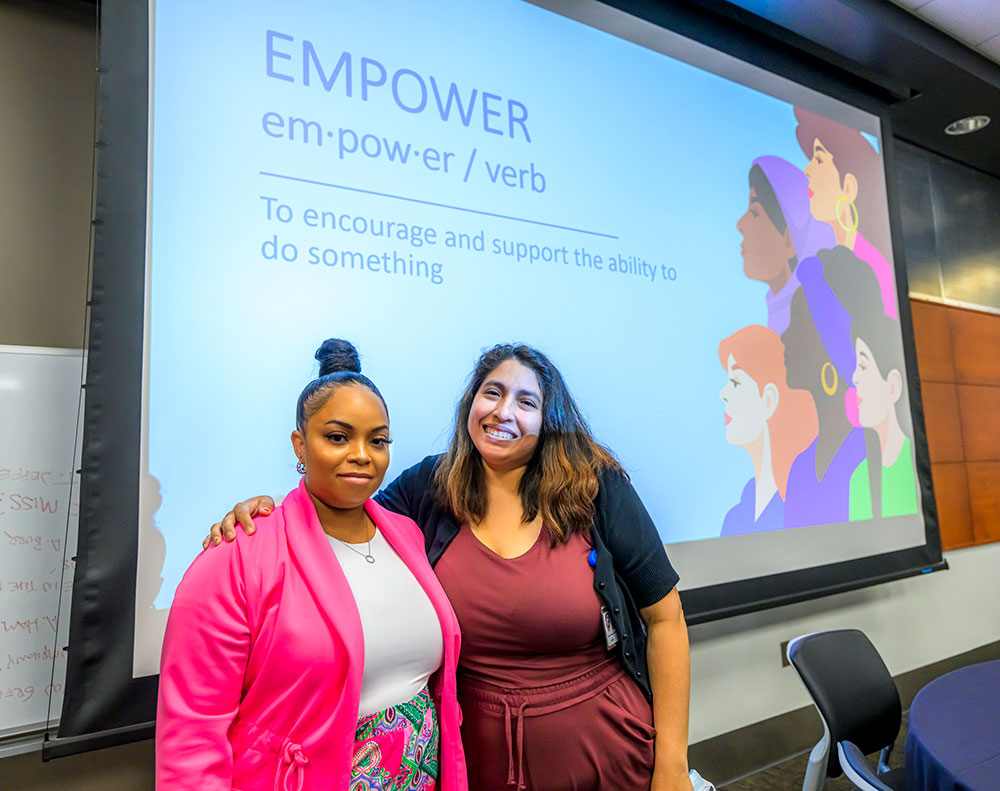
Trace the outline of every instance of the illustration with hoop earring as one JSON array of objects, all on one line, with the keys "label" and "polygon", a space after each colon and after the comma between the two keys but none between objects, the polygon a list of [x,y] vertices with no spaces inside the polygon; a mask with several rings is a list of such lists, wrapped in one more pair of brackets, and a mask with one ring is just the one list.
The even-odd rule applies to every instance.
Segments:
[{"label": "illustration with hoop earring", "polygon": [[835,157],[819,138],[813,141],[810,163],[803,169],[809,184],[810,210],[814,218],[831,226],[834,232],[836,243],[853,251],[860,223],[860,211],[855,204],[860,190],[856,174],[848,170],[841,171],[835,163]]},{"label": "illustration with hoop earring", "polygon": [[847,173],[844,177],[833,205],[833,213],[832,224],[837,243],[844,246],[853,251],[857,240],[860,223],[860,213],[856,204],[858,189],[857,181],[853,173]]},{"label": "illustration with hoop earring", "polygon": [[[823,390],[827,396],[832,396],[836,394],[839,388],[839,376],[835,367],[828,359],[821,368],[821,373],[820,377]],[[832,378],[832,383],[828,383],[828,371]]]},{"label": "illustration with hoop earring", "polygon": [[[849,234],[853,234],[858,230],[860,218],[857,208],[853,200],[847,195],[842,195],[837,198],[835,210],[837,221],[842,229]],[[850,224],[844,222],[844,214],[842,210],[845,202],[848,208],[848,215],[851,219]]]},{"label": "illustration with hoop earring", "polygon": [[[858,208],[848,195],[841,195],[837,200],[837,223],[843,228],[845,233],[849,234],[853,237],[858,231],[858,226],[861,221],[861,215],[858,214]],[[844,214],[843,210],[845,201],[847,204],[847,215],[850,219],[850,224],[844,222]]]},{"label": "illustration with hoop earring", "polygon": [[[808,390],[818,417],[818,433],[813,442],[794,459],[788,474],[784,504],[784,524],[786,528],[847,521],[849,514],[849,478],[865,455],[864,431],[850,424],[846,412],[844,399],[851,384],[835,361],[842,350],[850,348],[849,322],[838,320],[839,313],[831,308],[837,296],[808,289],[804,284],[792,297],[789,327],[783,335],[788,388]],[[842,246],[822,253],[831,263],[842,255],[850,255]]]}]

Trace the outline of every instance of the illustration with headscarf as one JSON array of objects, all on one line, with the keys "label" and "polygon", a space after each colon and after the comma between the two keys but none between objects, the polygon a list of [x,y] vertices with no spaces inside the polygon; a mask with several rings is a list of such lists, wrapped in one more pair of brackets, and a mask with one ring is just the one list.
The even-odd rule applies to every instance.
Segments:
[{"label": "illustration with headscarf", "polygon": [[760,156],[750,164],[748,209],[738,221],[744,276],[766,284],[766,326],[752,325],[738,330],[719,344],[719,358],[727,380],[719,395],[724,405],[725,441],[743,448],[751,457],[755,473],[723,520],[721,536],[917,513],[919,509],[894,273],[886,255],[891,252],[880,154],[860,132],[797,107],[797,140],[809,162],[804,170],[777,156]]}]

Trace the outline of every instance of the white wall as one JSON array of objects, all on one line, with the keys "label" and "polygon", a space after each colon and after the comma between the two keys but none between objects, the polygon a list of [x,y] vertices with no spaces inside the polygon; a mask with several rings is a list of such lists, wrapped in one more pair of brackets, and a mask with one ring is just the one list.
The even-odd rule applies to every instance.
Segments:
[{"label": "white wall", "polygon": [[690,741],[694,743],[811,704],[809,697],[791,667],[781,667],[780,643],[804,633],[841,628],[859,628],[869,636],[894,676],[1000,639],[1000,543],[945,553],[951,569],[826,598],[708,624],[692,628],[692,704]]}]

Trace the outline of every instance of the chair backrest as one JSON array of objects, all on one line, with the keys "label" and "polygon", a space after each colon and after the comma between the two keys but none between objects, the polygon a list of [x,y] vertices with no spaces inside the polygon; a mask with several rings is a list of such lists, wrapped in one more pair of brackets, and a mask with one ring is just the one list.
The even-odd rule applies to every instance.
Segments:
[{"label": "chair backrest", "polygon": [[877,651],[865,635],[860,630],[838,630],[807,635],[798,638],[789,645],[788,657],[810,694],[829,732],[830,749],[827,761],[827,776],[834,777],[842,774],[836,746],[841,741],[850,741],[867,754],[892,744],[898,735],[901,721],[901,706],[898,692],[889,672]]}]

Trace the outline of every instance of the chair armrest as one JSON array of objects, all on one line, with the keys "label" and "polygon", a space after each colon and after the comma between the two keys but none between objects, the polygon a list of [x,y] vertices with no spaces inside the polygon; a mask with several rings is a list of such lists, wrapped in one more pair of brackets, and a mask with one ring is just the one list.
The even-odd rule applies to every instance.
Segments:
[{"label": "chair armrest", "polygon": [[842,768],[845,774],[857,788],[863,791],[895,791],[890,786],[880,780],[877,774],[868,761],[866,757],[856,745],[849,741],[838,742],[838,754]]}]

